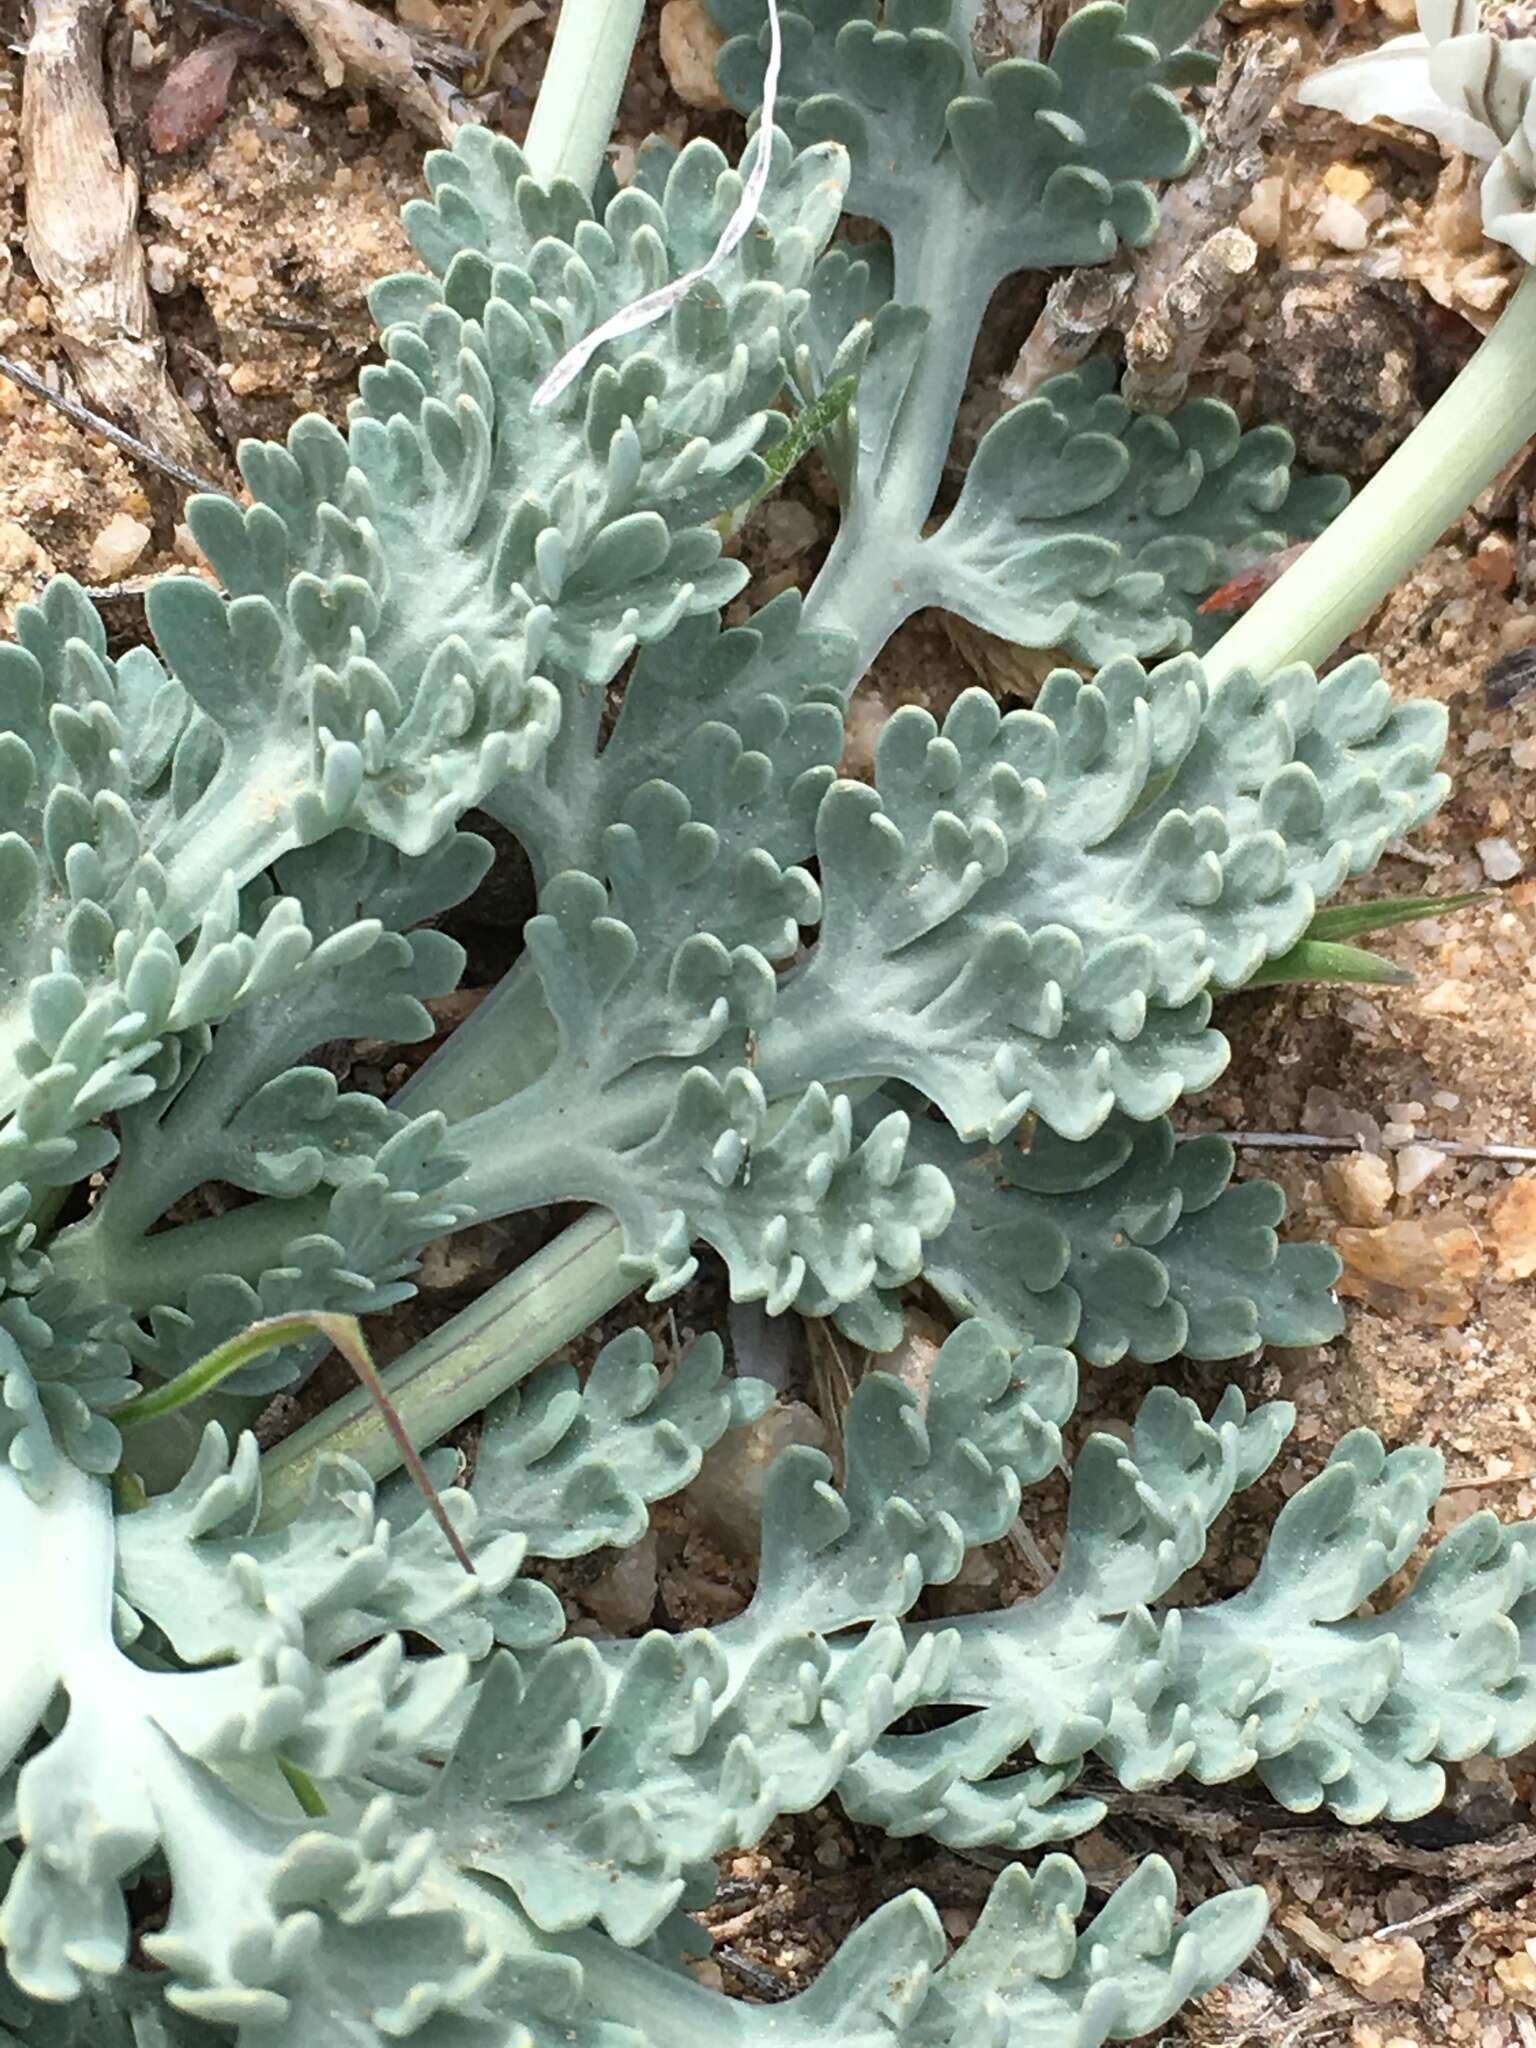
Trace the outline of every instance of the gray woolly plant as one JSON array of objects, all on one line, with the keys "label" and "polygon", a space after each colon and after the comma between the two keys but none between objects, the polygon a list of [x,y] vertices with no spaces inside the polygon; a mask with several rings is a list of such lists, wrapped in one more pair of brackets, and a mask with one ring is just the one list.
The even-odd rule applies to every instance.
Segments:
[{"label": "gray woolly plant", "polygon": [[[476,127],[434,156],[406,223],[425,268],[376,287],[383,346],[344,435],[316,417],[241,455],[250,502],[196,498],[187,517],[223,588],[186,575],[151,591],[149,645],[116,656],[78,588],[55,581],[0,652],[3,1292],[8,1806],[0,2038],[25,2048],[638,2048],[650,2042],[1084,2048],[1151,2029],[1238,1964],[1263,1928],[1263,1896],[1236,1892],[1176,1918],[1172,1872],[1152,1859],[1083,1927],[1084,1881],[1056,1844],[1096,1822],[1088,1764],[1132,1787],[1256,1776],[1283,1805],[1362,1821],[1432,1808],[1448,1761],[1536,1739],[1536,1537],[1480,1515],[1456,1529],[1397,1603],[1362,1614],[1426,1529],[1439,1462],[1357,1431],[1285,1509],[1248,1590],[1197,1609],[1166,1604],[1217,1515],[1277,1454],[1290,1411],[1151,1393],[1128,1440],[1096,1435],[1076,1455],[1060,1570],[1037,1599],[940,1625],[910,1615],[1059,1463],[1080,1369],[1326,1341],[1339,1327],[1328,1250],[1278,1241],[1282,1201],[1213,1137],[1177,1143],[1165,1113],[1222,1072],[1221,993],[1316,966],[1329,897],[1440,801],[1441,712],[1397,703],[1368,658],[1312,669],[1536,423],[1529,284],[1438,411],[1312,551],[1201,660],[1189,651],[1203,594],[1334,517],[1341,488],[1292,474],[1287,438],[1200,399],[1168,419],[1131,417],[1106,362],[1057,380],[989,429],[953,502],[938,493],[978,325],[1001,279],[1143,245],[1197,147],[1200,0],[1092,0],[1039,61],[976,62],[973,0],[810,0],[785,14],[776,121],[748,145],[760,205],[745,236],[744,179],[710,142],[644,148],[629,186],[593,200],[640,0],[567,5],[526,153]],[[740,1300],[831,1320],[876,1354],[896,1344],[913,1282],[956,1317],[924,1395],[874,1368],[852,1398],[842,1475],[804,1447],[773,1466],[753,1602],[723,1628],[611,1641],[565,1636],[562,1604],[522,1566],[637,1541],[657,1501],[772,1398],[705,1337],[661,1368],[633,1329],[579,1376],[550,1357],[637,1288],[661,1302],[691,1279],[704,1244]],[[1017,1853],[956,1950],[916,1893],[876,1912],[801,1995],[767,2008],[717,1996],[687,1969],[719,1853],[828,1798],[887,1833]],[[472,1479],[440,1500],[464,1567],[407,1479],[380,1409],[359,1392],[261,1456],[243,1425],[315,1355],[276,1336],[400,1303],[426,1243],[478,1221],[575,1201],[588,1212],[385,1375],[416,1445],[484,1413]],[[839,777],[849,695],[900,619],[931,603],[1062,660],[1026,711],[966,690],[942,725],[910,706],[883,725],[872,782]],[[435,923],[486,878],[491,849],[460,822],[477,807],[517,835],[540,889],[517,964],[391,1105],[341,1087],[316,1052],[359,1037],[420,1043],[464,956]],[[721,539],[813,438],[842,493],[842,526],[813,588],[721,624],[748,579]],[[716,0],[727,90],[754,109],[775,47],[765,0]],[[837,242],[845,208],[886,232]],[[172,1222],[211,1183],[221,1213]]]}]

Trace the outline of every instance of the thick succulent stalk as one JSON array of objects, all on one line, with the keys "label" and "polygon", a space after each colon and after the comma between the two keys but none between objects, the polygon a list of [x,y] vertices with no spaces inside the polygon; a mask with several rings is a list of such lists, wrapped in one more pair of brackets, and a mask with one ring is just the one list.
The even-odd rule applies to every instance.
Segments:
[{"label": "thick succulent stalk", "polygon": [[[473,1304],[380,1373],[381,1380],[413,1442],[425,1446],[482,1409],[621,1301],[635,1283],[623,1270],[623,1241],[618,1222],[602,1211],[591,1211]],[[316,1462],[326,1454],[350,1457],[377,1479],[396,1468],[400,1455],[380,1412],[360,1387],[296,1431],[263,1459],[263,1521],[282,1521],[297,1511],[307,1498]]]},{"label": "thick succulent stalk", "polygon": [[546,186],[565,178],[589,195],[608,145],[644,11],[644,0],[571,0],[561,10],[548,64],[531,120],[524,151],[533,177]]},{"label": "thick succulent stalk", "polygon": [[1325,545],[1311,547],[1206,655],[1206,670],[1215,678],[1244,666],[1264,674],[1299,659],[1315,666],[1323,662],[1398,584],[1536,431],[1536,270],[1527,270],[1500,319],[1462,373],[1329,529]]}]

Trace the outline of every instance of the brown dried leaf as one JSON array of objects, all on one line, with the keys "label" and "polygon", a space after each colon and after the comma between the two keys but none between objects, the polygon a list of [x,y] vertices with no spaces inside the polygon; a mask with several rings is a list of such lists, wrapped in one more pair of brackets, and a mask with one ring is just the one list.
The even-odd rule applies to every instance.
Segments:
[{"label": "brown dried leaf", "polygon": [[211,37],[176,64],[166,76],[146,117],[147,134],[157,155],[183,154],[210,133],[226,110],[233,78],[242,61],[260,49],[263,39],[259,31],[230,28]]}]

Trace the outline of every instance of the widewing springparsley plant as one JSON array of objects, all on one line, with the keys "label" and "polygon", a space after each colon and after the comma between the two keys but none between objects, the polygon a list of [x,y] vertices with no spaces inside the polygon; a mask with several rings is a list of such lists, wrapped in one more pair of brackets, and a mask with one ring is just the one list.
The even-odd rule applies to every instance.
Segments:
[{"label": "widewing springparsley plant", "polygon": [[[187,517],[222,586],[176,577],[149,595],[153,642],[115,657],[80,590],[56,580],[0,652],[0,1313],[9,1656],[1,1719],[9,1788],[0,2037],[28,2048],[637,2048],[655,2042],[1082,2048],[1148,2031],[1240,1963],[1264,1927],[1263,1895],[1237,1891],[1176,1918],[1172,1872],[1152,1858],[1083,1929],[1084,1879],[1061,1852],[1008,1863],[973,1933],[953,1951],[919,1894],[883,1906],[798,1997],[768,2008],[723,1998],[687,1970],[720,1852],[829,1797],[891,1835],[1034,1853],[1095,1824],[1089,1761],[1133,1787],[1256,1777],[1282,1805],[1357,1821],[1424,1814],[1443,1795],[1444,1762],[1536,1740],[1533,1533],[1479,1514],[1438,1545],[1403,1598],[1362,1613],[1420,1542],[1440,1484],[1438,1459],[1355,1432],[1284,1509],[1253,1584],[1197,1609],[1167,1603],[1215,1518],[1277,1455],[1291,1412],[1150,1393],[1127,1440],[1094,1435],[1076,1456],[1060,1570],[1035,1599],[940,1624],[910,1616],[1058,1465],[1081,1366],[1247,1355],[1336,1333],[1332,1253],[1278,1240],[1282,1201],[1212,1136],[1176,1145],[1166,1112],[1227,1062],[1213,1001],[1296,960],[1326,900],[1441,801],[1442,711],[1398,702],[1364,656],[1317,673],[1356,622],[1536,426],[1529,281],[1459,382],[1358,500],[1292,469],[1287,437],[1199,399],[1167,419],[1131,416],[1105,362],[1056,380],[989,429],[951,506],[935,506],[979,321],[1014,271],[1100,263],[1156,234],[1156,186],[1190,167],[1203,0],[1091,0],[1039,62],[976,63],[970,0],[715,0],[724,87],[749,112],[776,65],[774,118],[748,146],[749,184],[709,142],[647,145],[626,188],[594,198],[640,0],[567,7],[526,152],[476,127],[433,156],[406,223],[424,268],[376,286],[383,345],[343,434],[316,417],[241,453],[250,502],[199,497]],[[689,1282],[704,1244],[739,1299],[831,1320],[876,1354],[900,1337],[903,1290],[919,1279],[955,1320],[924,1395],[873,1369],[852,1398],[842,1473],[801,1447],[773,1467],[752,1604],[722,1628],[608,1641],[567,1635],[561,1603],[522,1566],[638,1541],[653,1503],[772,1398],[705,1337],[659,1371],[638,1330],[607,1343],[584,1378],[548,1358],[637,1288],[660,1302]],[[378,1315],[406,1296],[425,1244],[477,1221],[573,1201],[587,1213],[385,1376],[416,1444],[484,1412],[472,1480],[442,1496],[469,1574],[395,1467],[400,1451],[368,1397],[339,1402],[263,1456],[244,1426],[310,1354],[247,1343],[209,1413],[207,1360],[261,1318]],[[1026,711],[967,690],[942,725],[910,706],[887,720],[871,783],[839,777],[847,703],[895,626],[932,603],[1062,660]],[[517,965],[390,1105],[305,1058],[350,1037],[422,1041],[464,958],[434,920],[477,889],[493,856],[461,820],[478,806],[516,834],[540,887]],[[748,578],[721,535],[815,437],[842,494],[840,531],[813,586],[722,625]],[[1221,640],[1193,652],[1201,596],[1263,555],[1328,532]],[[215,1181],[245,1198],[206,1222],[164,1220]],[[845,211],[880,224],[882,239],[838,240]]]}]

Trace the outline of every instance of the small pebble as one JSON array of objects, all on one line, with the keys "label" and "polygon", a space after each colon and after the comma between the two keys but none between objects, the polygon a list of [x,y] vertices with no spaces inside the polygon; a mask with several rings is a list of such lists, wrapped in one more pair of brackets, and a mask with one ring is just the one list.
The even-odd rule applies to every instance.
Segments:
[{"label": "small pebble", "polygon": [[1488,1207],[1488,1225],[1498,1262],[1495,1275],[1502,1280],[1522,1280],[1536,1274],[1536,1173],[1525,1173],[1503,1188]]},{"label": "small pebble", "polygon": [[808,1444],[820,1450],[828,1441],[826,1428],[817,1414],[803,1403],[790,1401],[773,1406],[744,1429],[735,1431],[706,1455],[698,1475],[680,1497],[685,1511],[710,1538],[718,1543],[732,1556],[751,1556],[759,1548],[764,1496],[768,1472],[777,1455],[791,1444]]},{"label": "small pebble", "polygon": [[1427,1180],[1447,1165],[1447,1155],[1430,1147],[1409,1143],[1395,1154],[1394,1165],[1397,1192],[1400,1197],[1410,1196]]},{"label": "small pebble", "polygon": [[94,540],[88,556],[87,569],[92,582],[110,585],[120,580],[134,568],[144,553],[152,538],[150,526],[120,511],[112,517]]},{"label": "small pebble", "polygon": [[1373,182],[1369,174],[1358,165],[1338,162],[1327,168],[1322,181],[1326,190],[1352,207],[1358,207],[1373,191]]},{"label": "small pebble", "polygon": [[1239,224],[1260,247],[1272,247],[1279,241],[1283,226],[1285,203],[1285,180],[1278,175],[1259,180],[1254,187],[1249,204],[1239,215]]},{"label": "small pebble", "polygon": [[1385,1158],[1364,1152],[1345,1155],[1324,1165],[1322,1176],[1330,1197],[1343,1220],[1352,1225],[1367,1226],[1379,1223],[1385,1218],[1393,1191],[1392,1175]]},{"label": "small pebble", "polygon": [[1318,212],[1316,231],[1319,239],[1344,252],[1354,253],[1364,249],[1368,240],[1369,223],[1359,208],[1331,193]]},{"label": "small pebble", "polygon": [[175,245],[157,241],[149,244],[146,250],[147,277],[151,292],[158,297],[172,296],[185,286],[190,261],[185,250]]},{"label": "small pebble", "polygon": [[640,1541],[619,1552],[614,1564],[579,1592],[580,1603],[611,1633],[622,1634],[641,1629],[650,1621],[657,1594],[658,1576],[658,1544],[655,1529],[650,1527]]},{"label": "small pebble", "polygon": [[1472,574],[1478,581],[1498,592],[1508,591],[1514,583],[1517,566],[1514,551],[1509,542],[1503,535],[1490,533],[1483,538],[1469,566]]},{"label": "small pebble", "polygon": [[1478,840],[1476,850],[1485,874],[1491,882],[1504,882],[1513,880],[1522,873],[1523,859],[1507,838],[1499,836]]}]

